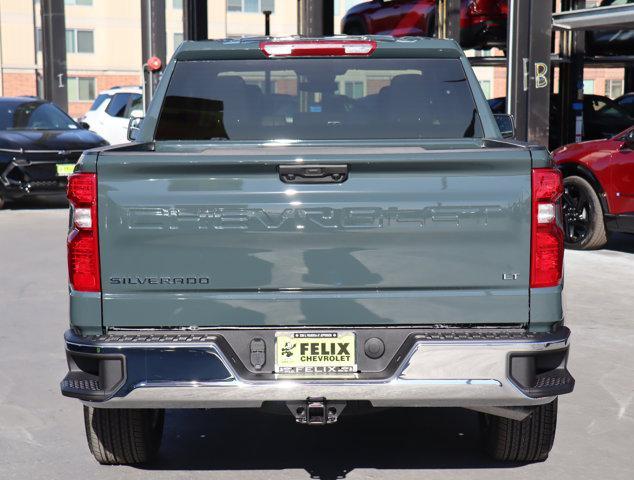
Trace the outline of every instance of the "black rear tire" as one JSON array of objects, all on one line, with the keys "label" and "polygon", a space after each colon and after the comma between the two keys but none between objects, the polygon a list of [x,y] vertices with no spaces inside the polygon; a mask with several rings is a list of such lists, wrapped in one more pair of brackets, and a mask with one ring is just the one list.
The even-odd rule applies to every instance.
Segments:
[{"label": "black rear tire", "polygon": [[530,416],[521,421],[496,416],[488,414],[483,414],[483,429],[485,445],[488,454],[496,460],[512,462],[537,462],[546,460],[552,448],[555,436],[557,416],[557,398],[550,403],[536,407]]},{"label": "black rear tire", "polygon": [[565,246],[570,249],[586,250],[601,249],[607,242],[608,238],[604,220],[604,213],[598,195],[590,183],[582,177],[576,176],[569,176],[564,179],[564,187],[563,206],[565,230]]},{"label": "black rear tire", "polygon": [[164,410],[154,409],[102,409],[84,406],[84,417],[87,440],[90,451],[98,462],[105,465],[126,465],[150,462],[156,455],[160,447],[164,420]]}]

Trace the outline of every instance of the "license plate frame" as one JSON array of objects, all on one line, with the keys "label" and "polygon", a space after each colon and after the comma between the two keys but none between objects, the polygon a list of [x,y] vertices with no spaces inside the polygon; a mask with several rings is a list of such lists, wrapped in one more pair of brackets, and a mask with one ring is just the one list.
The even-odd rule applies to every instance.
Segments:
[{"label": "license plate frame", "polygon": [[56,164],[56,175],[60,177],[66,177],[70,176],[73,172],[76,165],[77,164],[71,163],[58,163],[60,164]]},{"label": "license plate frame", "polygon": [[325,330],[323,331],[277,331],[275,337],[275,373],[279,374],[306,377],[351,375],[357,372],[356,355],[356,334],[352,331],[346,331]]}]

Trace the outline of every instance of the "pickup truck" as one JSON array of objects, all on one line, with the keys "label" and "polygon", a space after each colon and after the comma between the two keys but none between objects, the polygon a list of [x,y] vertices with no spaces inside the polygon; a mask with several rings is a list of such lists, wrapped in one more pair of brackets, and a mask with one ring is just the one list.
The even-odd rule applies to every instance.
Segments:
[{"label": "pickup truck", "polygon": [[62,394],[81,400],[90,452],[103,464],[147,463],[159,450],[165,408],[265,408],[286,413],[305,425],[327,425],[344,415],[378,407],[461,407],[481,414],[485,448],[495,459],[532,462],[546,459],[554,440],[558,396],[572,391],[575,382],[567,368],[569,336],[562,309],[562,179],[545,148],[509,140],[509,116],[494,117],[466,57],[455,42],[436,38],[344,37],[323,38],[248,38],[182,43],[167,68],[141,126],[130,125],[131,144],[86,151],[69,180],[70,217],[68,242],[70,329],[64,334],[69,371],[61,383]]}]

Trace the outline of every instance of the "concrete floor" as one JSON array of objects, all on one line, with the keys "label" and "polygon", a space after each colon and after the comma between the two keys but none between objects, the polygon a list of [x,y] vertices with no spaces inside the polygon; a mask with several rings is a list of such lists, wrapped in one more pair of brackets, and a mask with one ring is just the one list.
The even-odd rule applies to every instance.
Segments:
[{"label": "concrete floor", "polygon": [[530,479],[629,479],[634,477],[634,346],[634,236],[618,235],[606,250],[595,252],[566,252],[567,321],[574,333],[570,368],[577,380],[575,392],[560,399],[559,427],[554,449],[546,462],[532,465],[506,465],[492,462],[479,451],[477,414],[457,409],[393,410],[371,415],[344,418],[334,427],[309,429],[294,424],[290,417],[251,412],[228,411],[222,417],[218,412],[168,411],[160,462],[144,468],[98,466],[86,448],[80,403],[60,396],[58,384],[66,371],[62,335],[67,325],[66,257],[65,252],[66,211],[29,204],[17,209],[0,212],[0,251],[4,255],[0,269],[0,479],[169,479],[184,478],[265,479],[271,478],[366,479]]}]

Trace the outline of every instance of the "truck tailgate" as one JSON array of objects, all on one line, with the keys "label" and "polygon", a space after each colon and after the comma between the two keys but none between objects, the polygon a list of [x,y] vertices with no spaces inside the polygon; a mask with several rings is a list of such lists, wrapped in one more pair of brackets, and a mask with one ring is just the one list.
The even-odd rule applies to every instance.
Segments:
[{"label": "truck tailgate", "polygon": [[[526,324],[529,314],[530,197],[530,152],[521,148],[482,148],[438,149],[406,146],[373,148],[358,146],[332,147],[218,147],[186,153],[113,151],[98,156],[98,179],[103,321],[105,327],[351,325]],[[342,164],[350,167],[349,179],[339,184],[286,184],[280,180],[278,165]]]}]

